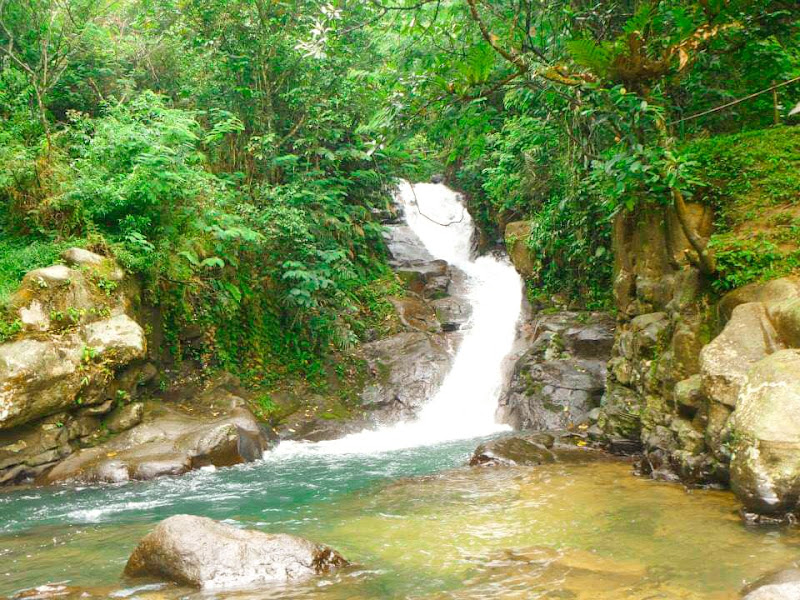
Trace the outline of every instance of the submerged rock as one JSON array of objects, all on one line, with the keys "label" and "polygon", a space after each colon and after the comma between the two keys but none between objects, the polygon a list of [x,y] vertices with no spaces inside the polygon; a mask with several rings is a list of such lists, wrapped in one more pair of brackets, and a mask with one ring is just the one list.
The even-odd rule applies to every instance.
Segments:
[{"label": "submerged rock", "polygon": [[57,465],[41,479],[41,483],[52,483],[70,481],[93,482],[119,482],[131,480],[145,480],[164,475],[177,475],[205,466],[229,466],[258,459],[269,446],[269,440],[265,430],[248,410],[237,407],[228,416],[209,422],[171,412],[160,418],[138,426],[99,446],[78,451]]},{"label": "submerged rock", "polygon": [[561,442],[562,439],[568,441],[572,438],[572,434],[561,432],[532,432],[524,434],[499,438],[480,444],[476,449],[469,462],[469,466],[535,466],[543,464],[562,462],[573,463],[592,462],[606,457],[605,453],[592,449]]},{"label": "submerged rock", "polygon": [[797,600],[800,596],[800,569],[795,568],[787,569],[765,576],[747,587],[743,592],[743,600]]},{"label": "submerged rock", "polygon": [[269,534],[252,530],[244,530],[203,517],[184,515],[177,515],[164,520],[150,533],[141,540],[129,559],[124,572],[129,577],[149,576],[207,589],[245,588],[306,578],[326,573],[347,565],[347,561],[333,549],[298,537],[285,534]]}]

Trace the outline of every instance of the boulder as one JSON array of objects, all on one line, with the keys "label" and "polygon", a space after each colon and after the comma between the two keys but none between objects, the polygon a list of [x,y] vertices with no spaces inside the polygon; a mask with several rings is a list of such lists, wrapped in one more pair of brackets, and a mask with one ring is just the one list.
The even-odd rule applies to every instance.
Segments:
[{"label": "boulder", "polygon": [[677,406],[683,411],[693,416],[703,406],[704,400],[702,388],[702,380],[699,373],[677,383],[674,390],[674,399]]},{"label": "boulder", "polygon": [[767,305],[767,313],[781,340],[785,344],[789,347],[800,347],[800,295],[798,295],[779,302],[773,302]]},{"label": "boulder", "polygon": [[442,336],[420,332],[406,332],[364,345],[364,351],[373,379],[361,393],[362,406],[371,412],[377,421],[385,423],[413,417],[441,385],[450,367],[452,359],[447,343]]},{"label": "boulder", "polygon": [[588,422],[588,413],[599,405],[605,388],[606,368],[613,342],[614,323],[606,314],[565,312],[538,316],[531,327],[534,333],[526,351],[515,363],[508,391],[501,397],[498,412],[498,419],[516,429],[557,429],[573,427]]},{"label": "boulder", "polygon": [[732,423],[731,487],[748,510],[763,514],[780,514],[795,509],[800,499],[800,350],[782,350],[769,356],[752,366],[739,396]]},{"label": "boulder", "polygon": [[70,481],[91,482],[119,482],[131,480],[145,480],[164,475],[178,475],[207,465],[226,466],[260,459],[270,442],[267,433],[252,414],[244,408],[236,408],[227,415],[210,422],[169,411],[152,421],[140,425],[99,446],[80,450],[58,464],[39,480],[47,484]]},{"label": "boulder", "polygon": [[760,303],[746,303],[738,306],[733,310],[731,318],[720,335],[702,349],[700,357],[700,364],[704,395],[711,401],[735,407],[739,393],[744,383],[747,371],[751,365],[783,347],[782,343],[768,316],[765,306]]},{"label": "boulder", "polygon": [[465,298],[449,296],[449,297],[436,299],[430,302],[435,312],[436,317],[439,321],[441,325],[441,329],[446,332],[455,331],[460,329],[469,321],[472,311],[471,306]]},{"label": "boulder", "polygon": [[144,405],[139,402],[123,405],[116,410],[106,419],[105,424],[110,432],[116,433],[128,430],[141,423],[144,416]]},{"label": "boulder", "polygon": [[140,541],[127,562],[124,573],[130,577],[153,577],[210,590],[237,588],[256,588],[265,585],[303,579],[333,571],[349,564],[340,554],[329,547],[287,534],[269,534],[258,531],[241,529],[203,517],[183,515],[167,518]]},{"label": "boulder", "polygon": [[104,320],[92,322],[65,334],[43,338],[27,338],[0,345],[0,430],[16,426],[80,404],[89,404],[105,400],[99,393],[96,385],[106,381],[109,373],[145,357],[146,349],[145,335],[141,326],[124,313]]},{"label": "boulder", "polygon": [[596,450],[571,444],[572,437],[569,433],[559,432],[529,432],[512,436],[499,438],[482,443],[477,447],[470,460],[469,465],[485,467],[506,466],[534,466],[553,463],[576,463],[591,462],[604,459],[606,455]]},{"label": "boulder", "polygon": [[390,258],[390,264],[395,267],[415,261],[432,261],[433,257],[424,246],[419,238],[408,225],[391,225],[386,227],[383,236],[386,242]]},{"label": "boulder", "polygon": [[452,277],[451,271],[447,262],[443,260],[407,260],[396,266],[395,270],[397,274],[409,290],[427,299],[434,299],[447,296]]},{"label": "boulder", "polygon": [[508,254],[514,266],[523,277],[531,277],[535,271],[535,266],[530,251],[527,246],[527,241],[530,236],[531,230],[531,223],[528,221],[515,221],[507,224],[505,230],[505,243]]},{"label": "boulder", "polygon": [[749,284],[731,291],[724,295],[717,306],[719,317],[725,321],[730,320],[733,310],[739,305],[752,302],[759,302],[766,303],[779,302],[800,295],[800,278],[794,277],[786,277],[762,283],[758,282]]},{"label": "boulder", "polygon": [[800,569],[796,568],[790,568],[766,576],[746,587],[742,594],[744,600],[797,600],[800,596]]},{"label": "boulder", "polygon": [[406,328],[426,332],[440,332],[442,328],[432,306],[418,297],[410,296],[402,298],[392,298],[391,301],[397,312],[399,318],[401,322]]}]

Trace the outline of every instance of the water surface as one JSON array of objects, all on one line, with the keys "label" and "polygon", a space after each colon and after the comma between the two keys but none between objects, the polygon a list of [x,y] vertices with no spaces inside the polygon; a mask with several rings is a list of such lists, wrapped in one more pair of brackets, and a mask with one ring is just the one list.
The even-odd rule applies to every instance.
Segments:
[{"label": "water surface", "polygon": [[775,568],[784,567],[800,556],[800,536],[789,530],[749,529],[739,520],[735,498],[728,492],[694,490],[632,477],[629,463],[612,461],[581,465],[549,465],[532,468],[470,468],[462,466],[476,442],[470,441],[371,455],[271,457],[260,463],[144,483],[99,488],[15,491],[0,497],[0,596],[48,581],[69,581],[75,585],[121,591],[134,585],[119,578],[125,562],[139,538],[159,520],[178,513],[199,514],[266,531],[296,533],[335,547],[358,566],[332,576],[297,586],[244,593],[208,594],[173,588],[130,595],[140,598],[287,598],[330,599],[425,598],[734,599],[743,583]]}]

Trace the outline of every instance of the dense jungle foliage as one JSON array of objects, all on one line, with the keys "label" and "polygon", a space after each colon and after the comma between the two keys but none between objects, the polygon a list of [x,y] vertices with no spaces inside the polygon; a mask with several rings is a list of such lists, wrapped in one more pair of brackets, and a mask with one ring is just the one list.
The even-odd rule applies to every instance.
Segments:
[{"label": "dense jungle foliage", "polygon": [[[402,292],[387,265],[379,217],[389,205],[395,177],[423,178],[440,169],[467,195],[474,214],[490,238],[499,238],[506,222],[527,219],[536,272],[528,283],[534,294],[564,293],[590,307],[608,306],[612,263],[611,223],[615,213],[655,208],[677,214],[696,250],[695,261],[725,289],[760,276],[766,259],[779,272],[800,263],[791,240],[761,240],[777,249],[768,257],[740,241],[725,202],[736,204],[760,172],[769,178],[794,177],[789,195],[775,200],[775,222],[797,227],[797,128],[783,127],[800,96],[800,8],[795,0],[620,0],[599,3],[573,0],[0,0],[0,305],[28,269],[52,262],[63,248],[77,244],[112,255],[146,283],[147,301],[161,308],[169,350],[267,382],[289,371],[321,379],[324,357],[381,334],[392,326],[390,295]],[[682,218],[689,200],[713,201],[721,208],[722,235],[709,246]],[[777,167],[741,177],[750,160],[743,151],[777,146],[785,159],[756,158]],[[202,348],[182,348],[177,332],[193,324],[205,330]]]}]

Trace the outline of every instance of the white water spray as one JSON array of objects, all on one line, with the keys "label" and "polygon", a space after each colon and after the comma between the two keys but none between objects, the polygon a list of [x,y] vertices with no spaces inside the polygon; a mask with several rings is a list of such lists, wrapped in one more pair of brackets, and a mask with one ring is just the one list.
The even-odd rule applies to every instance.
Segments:
[{"label": "white water spray", "polygon": [[375,430],[366,430],[340,439],[315,443],[283,442],[273,453],[279,455],[309,452],[327,454],[374,453],[487,435],[508,428],[496,423],[494,415],[503,383],[503,364],[513,345],[522,302],[522,281],[513,266],[506,260],[492,256],[472,257],[471,248],[474,225],[471,217],[455,192],[440,184],[411,184],[402,182],[397,198],[404,208],[407,223],[435,259],[442,259],[466,273],[467,299],[472,307],[472,315],[464,330],[464,337],[455,355],[451,371],[447,375],[440,388],[423,408],[416,419]]}]

